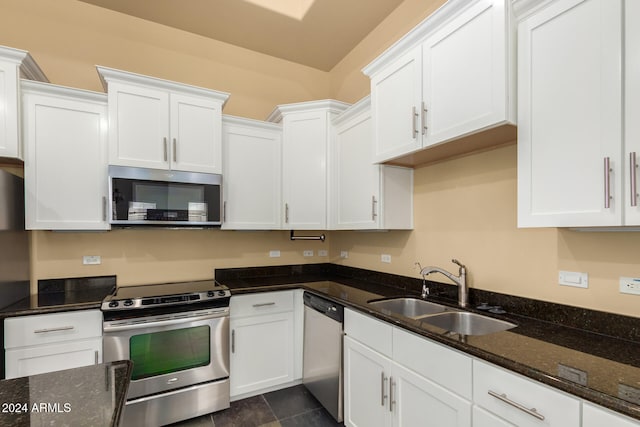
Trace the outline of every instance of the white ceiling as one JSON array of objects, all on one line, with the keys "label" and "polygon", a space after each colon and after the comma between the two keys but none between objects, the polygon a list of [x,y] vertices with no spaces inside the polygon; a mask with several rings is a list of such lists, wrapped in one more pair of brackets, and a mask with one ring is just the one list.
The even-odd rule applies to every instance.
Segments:
[{"label": "white ceiling", "polygon": [[228,43],[326,71],[332,68],[404,0],[79,0],[98,6]]}]

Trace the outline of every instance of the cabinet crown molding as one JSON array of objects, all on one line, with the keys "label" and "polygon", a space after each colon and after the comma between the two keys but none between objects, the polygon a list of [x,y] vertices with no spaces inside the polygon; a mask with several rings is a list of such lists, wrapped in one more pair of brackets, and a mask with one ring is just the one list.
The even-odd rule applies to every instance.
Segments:
[{"label": "cabinet crown molding", "polygon": [[259,128],[269,130],[281,131],[283,126],[279,123],[267,122],[259,120],[252,119],[230,115],[222,115],[222,122],[223,126],[228,125],[248,125]]},{"label": "cabinet crown molding", "polygon": [[405,53],[422,42],[432,33],[444,24],[469,7],[473,6],[474,2],[467,0],[449,0],[388,48],[369,64],[362,69],[363,73],[370,78]]},{"label": "cabinet crown molding", "polygon": [[22,78],[36,81],[49,82],[47,77],[29,53],[29,52],[22,50],[4,46],[0,46],[0,60],[4,60],[12,62],[19,66],[20,74]]},{"label": "cabinet crown molding", "polygon": [[330,113],[339,114],[348,108],[351,104],[331,99],[295,103],[278,105],[267,118],[266,121],[271,122],[280,123],[284,115],[293,113],[308,112],[316,110],[326,110]]},{"label": "cabinet crown molding", "polygon": [[107,100],[107,95],[104,93],[85,90],[67,87],[44,82],[40,82],[23,79],[20,81],[22,93],[34,92],[42,94],[42,93],[63,98],[71,97],[76,100],[81,100],[99,103],[106,104]]},{"label": "cabinet crown molding", "polygon": [[139,85],[148,87],[149,86],[161,89],[210,98],[221,102],[223,107],[226,103],[230,95],[229,93],[171,81],[130,72],[110,68],[101,66],[96,66],[96,68],[105,91],[108,91],[108,86],[109,82]]}]

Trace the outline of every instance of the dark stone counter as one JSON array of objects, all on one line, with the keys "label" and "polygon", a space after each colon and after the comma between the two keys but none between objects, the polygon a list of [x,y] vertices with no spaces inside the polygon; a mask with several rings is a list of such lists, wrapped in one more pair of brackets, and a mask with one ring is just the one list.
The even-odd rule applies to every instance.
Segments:
[{"label": "dark stone counter", "polygon": [[68,426],[117,426],[125,403],[132,366],[130,361],[114,362],[6,380],[0,380],[0,427],[13,427],[43,425]]},{"label": "dark stone counter", "polygon": [[[418,296],[422,284],[421,280],[339,267],[330,267],[324,271],[301,272],[282,276],[263,274],[259,277],[250,277],[251,269],[216,272],[216,279],[230,288],[233,294],[303,288],[433,340],[592,402],[640,420],[640,340],[634,340],[640,327],[640,319],[513,297],[484,291],[470,292],[470,306],[475,307],[483,302],[504,304],[507,314],[497,315],[471,308],[468,310],[511,322],[519,326],[507,331],[480,336],[471,336],[452,334],[421,321],[381,312],[366,302],[372,299],[399,296]],[[455,307],[457,299],[457,287],[428,281],[432,293],[428,300]],[[379,283],[382,276],[386,284]]]}]

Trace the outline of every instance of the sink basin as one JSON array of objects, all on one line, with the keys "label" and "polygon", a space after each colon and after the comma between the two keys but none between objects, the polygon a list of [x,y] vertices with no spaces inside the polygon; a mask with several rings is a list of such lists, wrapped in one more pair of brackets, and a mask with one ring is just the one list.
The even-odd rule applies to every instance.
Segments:
[{"label": "sink basin", "polygon": [[507,330],[517,326],[512,323],[473,313],[465,312],[448,312],[422,318],[421,321],[430,325],[463,335],[484,335]]},{"label": "sink basin", "polygon": [[409,318],[413,318],[445,312],[448,308],[442,305],[415,298],[395,298],[391,299],[369,302],[368,304],[375,307],[383,312],[401,315]]}]

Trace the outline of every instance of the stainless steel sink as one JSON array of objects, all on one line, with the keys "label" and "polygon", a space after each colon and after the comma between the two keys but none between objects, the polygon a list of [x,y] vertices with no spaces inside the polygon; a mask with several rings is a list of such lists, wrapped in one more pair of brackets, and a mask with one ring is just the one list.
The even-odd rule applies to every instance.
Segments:
[{"label": "stainless steel sink", "polygon": [[442,313],[449,309],[448,307],[416,298],[409,298],[403,297],[377,301],[372,301],[367,304],[375,307],[384,313],[389,314],[395,314],[414,319],[422,316]]},{"label": "stainless steel sink", "polygon": [[468,312],[447,312],[424,317],[419,320],[424,323],[455,333],[463,335],[484,335],[507,330],[518,326],[512,323],[477,314]]}]

